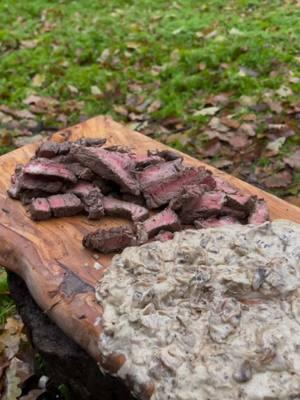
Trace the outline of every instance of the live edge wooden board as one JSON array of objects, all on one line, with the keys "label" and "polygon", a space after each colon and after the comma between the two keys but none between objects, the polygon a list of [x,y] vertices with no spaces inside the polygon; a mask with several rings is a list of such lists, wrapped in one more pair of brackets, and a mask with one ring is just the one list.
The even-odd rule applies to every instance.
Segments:
[{"label": "live edge wooden board", "polygon": [[[33,297],[39,305],[60,328],[84,348],[97,361],[104,362],[97,346],[98,337],[101,332],[101,307],[95,300],[94,289],[103,274],[103,270],[98,270],[94,268],[95,260],[93,254],[82,247],[81,240],[84,234],[102,226],[116,226],[124,222],[120,219],[106,218],[100,221],[90,221],[83,217],[62,218],[41,222],[34,222],[28,217],[24,208],[20,202],[12,200],[7,196],[6,191],[10,184],[10,178],[17,163],[25,163],[34,155],[37,144],[23,147],[0,158],[0,264],[21,276],[25,281]],[[165,148],[165,146],[139,133],[132,131],[113,121],[109,118],[100,116],[55,134],[51,139],[60,142],[67,140],[75,140],[81,137],[106,137],[109,145],[113,144],[130,146],[138,153],[144,153],[149,149]],[[287,219],[300,223],[300,209],[254,187],[234,177],[230,176],[184,154],[185,163],[196,166],[203,165],[214,173],[246,192],[262,197],[267,201],[272,219]],[[107,360],[106,365],[112,372],[122,360]],[[100,255],[99,262],[108,268],[112,257]]]}]

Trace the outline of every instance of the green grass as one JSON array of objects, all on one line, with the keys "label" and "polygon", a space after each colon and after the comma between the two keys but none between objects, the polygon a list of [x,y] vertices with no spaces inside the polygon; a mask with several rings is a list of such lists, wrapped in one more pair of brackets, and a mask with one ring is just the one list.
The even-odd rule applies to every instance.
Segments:
[{"label": "green grass", "polygon": [[[113,0],[109,1],[89,0],[82,1],[68,0],[2,0],[0,4],[0,22],[1,58],[0,99],[11,106],[20,107],[25,97],[32,92],[54,96],[63,101],[73,97],[84,101],[86,114],[90,116],[101,113],[113,113],[112,104],[124,104],[133,83],[139,84],[144,95],[162,101],[162,108],[152,116],[159,119],[172,116],[201,125],[203,120],[193,116],[193,112],[202,107],[206,95],[229,91],[237,99],[242,95],[260,95],[268,89],[277,89],[285,80],[289,70],[299,77],[300,27],[300,9],[295,7],[291,2],[279,0],[264,1],[260,0],[212,0],[205,2],[190,0],[167,1],[159,0]],[[41,88],[32,87],[32,80],[38,73],[44,78]],[[239,73],[241,67],[255,70],[257,77],[243,76]],[[36,47],[32,49],[24,48],[22,40],[38,40]],[[104,95],[99,99],[91,94],[91,88],[96,84]],[[102,64],[99,59],[106,48],[111,53]],[[72,94],[67,85],[73,85],[79,90],[79,94]],[[201,72],[198,67],[201,62],[207,67]],[[74,121],[78,120],[78,112],[74,112]],[[295,84],[293,89],[299,89],[299,84]]]},{"label": "green grass", "polygon": [[15,308],[13,303],[8,294],[8,289],[6,275],[5,271],[0,267],[0,326],[4,323],[7,317],[15,312]]}]

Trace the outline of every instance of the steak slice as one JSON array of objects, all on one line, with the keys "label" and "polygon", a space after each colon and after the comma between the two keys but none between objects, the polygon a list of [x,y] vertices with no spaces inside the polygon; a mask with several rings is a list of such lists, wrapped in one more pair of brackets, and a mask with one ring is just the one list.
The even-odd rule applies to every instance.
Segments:
[{"label": "steak slice", "polygon": [[238,193],[238,189],[231,185],[226,181],[225,181],[219,177],[214,176],[214,179],[216,183],[216,190],[225,192],[227,194],[234,194]]},{"label": "steak slice", "polygon": [[227,206],[226,205],[222,208],[221,213],[221,215],[224,216],[230,216],[237,219],[241,222],[246,222],[246,219],[249,213],[248,210],[235,209]]},{"label": "steak slice", "polygon": [[249,211],[253,208],[254,200],[255,202],[255,197],[247,194],[237,193],[235,194],[227,194],[226,197],[226,205],[231,208],[239,210]]},{"label": "steak slice", "polygon": [[24,190],[20,191],[19,198],[23,205],[27,205],[31,203],[33,199],[38,198],[42,198],[50,196],[48,195],[50,194],[42,190],[36,189],[34,190]]},{"label": "steak slice", "polygon": [[176,231],[180,229],[180,222],[177,215],[174,211],[167,207],[166,209],[155,215],[149,218],[139,225],[139,230],[143,230],[146,234],[148,238],[152,237],[162,230],[172,231],[172,232]]},{"label": "steak slice", "polygon": [[267,205],[265,201],[261,199],[260,199],[255,202],[255,203],[248,219],[248,223],[251,224],[261,224],[269,220],[269,214]]},{"label": "steak slice", "polygon": [[103,201],[103,196],[99,188],[92,184],[93,183],[83,181],[79,181],[76,185],[68,189],[68,193],[72,193],[76,195],[82,201],[84,209],[88,214],[88,219],[97,219],[101,218],[104,214]]},{"label": "steak slice", "polygon": [[110,151],[105,150],[105,149],[72,145],[71,152],[80,163],[90,168],[94,172],[102,178],[116,182],[121,187],[122,191],[131,193],[138,196],[140,192],[139,185],[132,173],[134,163],[129,154]]},{"label": "steak slice", "polygon": [[70,163],[66,166],[70,171],[74,173],[75,176],[79,179],[84,180],[91,181],[95,178],[95,174],[88,168],[84,166],[77,162],[73,163]]},{"label": "steak slice", "polygon": [[99,229],[94,232],[85,235],[82,242],[84,247],[95,250],[97,250],[103,253],[108,253],[120,251],[129,246],[136,245],[136,240],[135,235],[133,229],[127,226],[120,226],[120,227],[108,229]]},{"label": "steak slice", "polygon": [[49,203],[47,199],[48,198],[36,198],[34,199],[33,199],[30,205],[29,210],[30,215],[33,220],[46,220],[50,218],[51,218],[51,211]]},{"label": "steak slice", "polygon": [[62,191],[64,187],[64,182],[57,180],[46,179],[38,176],[31,176],[27,174],[21,174],[23,175],[19,177],[19,181],[20,189],[23,190],[40,190],[45,192],[54,194],[58,193]]},{"label": "steak slice", "polygon": [[200,218],[208,217],[216,215],[219,215],[226,201],[226,197],[224,193],[219,191],[212,191],[210,192],[206,192],[199,196],[192,197],[186,201],[181,210],[179,215],[181,222],[187,224],[192,223],[196,220]]},{"label": "steak slice", "polygon": [[140,206],[145,207],[145,200],[142,195],[136,196],[133,195],[128,193],[121,193],[121,196],[119,193],[119,196],[123,201],[133,203]]},{"label": "steak slice", "polygon": [[42,143],[40,147],[37,149],[36,154],[37,157],[52,158],[59,155],[64,155],[70,152],[71,144],[72,143],[68,142],[59,143],[51,141],[47,141],[43,143]]},{"label": "steak slice", "polygon": [[55,217],[64,217],[73,216],[79,213],[83,210],[83,205],[78,197],[71,193],[54,195],[47,198],[49,203],[52,214]]},{"label": "steak slice", "polygon": [[182,191],[183,187],[194,185],[205,185],[205,188],[210,190],[214,188],[215,184],[214,180],[210,173],[203,169],[199,168],[187,167],[181,171],[171,178],[166,179],[165,181],[163,180],[144,189],[143,193],[146,200],[147,207],[151,209],[156,208],[169,203],[172,200],[178,197]]},{"label": "steak slice", "polygon": [[178,173],[184,169],[184,167],[181,160],[172,161],[158,164],[158,165],[151,166],[145,169],[137,174],[140,185],[143,191],[153,185],[155,185],[172,178],[175,178],[180,174]]},{"label": "steak slice", "polygon": [[27,174],[36,176],[58,178],[56,179],[61,179],[68,182],[75,183],[77,179],[73,172],[70,171],[64,164],[56,163],[51,160],[43,159],[37,159],[32,161],[24,167],[23,171]]},{"label": "steak slice", "polygon": [[135,169],[137,170],[141,170],[146,168],[147,167],[161,163],[165,162],[165,160],[161,157],[153,155],[154,156],[136,155],[133,157],[132,157],[135,163]]},{"label": "steak slice", "polygon": [[164,242],[170,240],[172,240],[174,237],[174,233],[169,231],[164,231],[162,230],[155,236],[150,240],[153,241],[159,241]]},{"label": "steak slice", "polygon": [[213,217],[205,219],[201,219],[194,221],[194,225],[199,229],[208,228],[220,227],[228,225],[239,224],[239,222],[236,218],[229,216],[223,216],[225,217],[215,218]]},{"label": "steak slice", "polygon": [[158,156],[162,158],[166,161],[172,161],[178,159],[183,159],[183,157],[179,154],[174,151],[170,150],[148,150],[147,154],[149,155],[147,156]]},{"label": "steak slice", "polygon": [[105,215],[122,217],[131,219],[133,221],[142,221],[149,217],[149,211],[145,208],[136,204],[120,200],[113,197],[104,197],[103,202]]}]

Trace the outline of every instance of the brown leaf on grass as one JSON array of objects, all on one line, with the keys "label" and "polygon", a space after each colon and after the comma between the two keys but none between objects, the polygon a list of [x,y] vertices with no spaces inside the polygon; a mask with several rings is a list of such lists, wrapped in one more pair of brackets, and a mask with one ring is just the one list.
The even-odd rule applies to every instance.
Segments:
[{"label": "brown leaf on grass", "polygon": [[246,114],[241,117],[242,120],[248,122],[256,121],[257,118],[255,114],[251,113],[250,114]]},{"label": "brown leaf on grass", "polygon": [[228,104],[229,103],[231,94],[229,93],[225,93],[225,92],[214,96],[210,96],[204,100],[206,105],[219,106],[224,106]]},{"label": "brown leaf on grass", "polygon": [[249,140],[247,136],[241,134],[237,134],[233,136],[232,136],[230,140],[229,139],[229,143],[234,149],[238,150],[243,148],[249,144]]},{"label": "brown leaf on grass", "polygon": [[240,122],[236,120],[232,119],[229,117],[222,117],[220,120],[223,125],[225,125],[230,128],[234,129],[238,129],[240,125]]},{"label": "brown leaf on grass", "polygon": [[289,186],[292,182],[292,175],[288,170],[284,170],[286,171],[283,171],[268,177],[269,178],[264,179],[263,183],[266,187],[271,189],[274,188],[285,188]]},{"label": "brown leaf on grass", "polygon": [[197,111],[192,115],[194,116],[212,116],[216,114],[220,109],[220,107],[215,107],[216,106],[212,107],[207,107]]},{"label": "brown leaf on grass", "polygon": [[21,43],[21,48],[26,49],[32,49],[36,48],[37,44],[38,44],[38,40],[34,39],[30,40],[22,40]]},{"label": "brown leaf on grass", "polygon": [[252,137],[256,135],[256,126],[253,124],[246,123],[242,123],[239,129],[239,132],[248,136]]},{"label": "brown leaf on grass", "polygon": [[147,110],[148,113],[152,113],[156,112],[161,108],[162,104],[160,100],[154,100],[149,106]]},{"label": "brown leaf on grass", "polygon": [[45,81],[46,78],[45,75],[41,74],[37,74],[33,77],[32,82],[32,86],[37,87],[41,87]]},{"label": "brown leaf on grass", "polygon": [[297,150],[295,153],[288,157],[284,158],[284,162],[289,166],[292,168],[296,169],[300,169],[300,150]]},{"label": "brown leaf on grass", "polygon": [[220,169],[227,168],[233,165],[233,162],[229,160],[219,159],[221,160],[218,160],[211,162],[216,168]]},{"label": "brown leaf on grass", "polygon": [[268,143],[266,147],[266,150],[268,150],[268,156],[274,156],[278,154],[280,149],[284,143],[285,143],[286,139],[285,137],[280,137],[275,140]]},{"label": "brown leaf on grass", "polygon": [[16,110],[12,109],[7,106],[3,105],[0,106],[0,111],[13,117],[19,119],[34,119],[36,118],[34,114],[27,110]]},{"label": "brown leaf on grass", "polygon": [[203,147],[198,150],[198,153],[202,155],[204,157],[213,157],[220,153],[221,147],[220,141],[216,138],[206,143]]},{"label": "brown leaf on grass", "polygon": [[126,117],[128,115],[128,111],[126,107],[121,105],[114,105],[113,108],[115,112],[121,115]]}]

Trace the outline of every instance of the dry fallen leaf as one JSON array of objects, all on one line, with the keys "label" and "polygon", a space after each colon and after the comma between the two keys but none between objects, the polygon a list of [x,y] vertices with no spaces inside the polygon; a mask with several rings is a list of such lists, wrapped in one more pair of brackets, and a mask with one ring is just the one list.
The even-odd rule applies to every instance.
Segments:
[{"label": "dry fallen leaf", "polygon": [[276,91],[276,92],[279,96],[284,98],[289,96],[293,94],[293,91],[288,87],[284,85],[283,85],[277,90]]},{"label": "dry fallen leaf", "polygon": [[220,107],[206,107],[201,110],[197,111],[192,115],[196,116],[212,116],[216,114],[220,109]]},{"label": "dry fallen leaf", "polygon": [[28,49],[33,49],[37,46],[38,42],[38,40],[34,39],[30,40],[22,40],[21,43],[21,48]]},{"label": "dry fallen leaf", "polygon": [[247,137],[248,136],[237,134],[233,136],[232,136],[230,140],[229,139],[229,144],[235,149],[241,149],[248,145],[249,141]]},{"label": "dry fallen leaf", "polygon": [[281,137],[277,139],[268,143],[266,147],[266,149],[270,151],[272,156],[276,155],[278,154],[280,149],[284,143],[285,143],[286,139],[285,137]]},{"label": "dry fallen leaf", "polygon": [[160,100],[156,100],[152,102],[149,106],[147,110],[148,113],[152,113],[156,112],[161,108],[162,104]]},{"label": "dry fallen leaf", "polygon": [[230,128],[234,129],[238,129],[240,125],[239,121],[232,119],[228,117],[222,117],[221,119],[221,123],[225,125]]},{"label": "dry fallen leaf", "polygon": [[97,87],[99,86],[94,85],[92,86],[91,87],[91,94],[95,96],[101,96],[102,94],[101,90]]},{"label": "dry fallen leaf", "polygon": [[41,87],[43,84],[45,80],[45,75],[41,74],[37,74],[33,77],[32,82],[32,86],[37,87]]},{"label": "dry fallen leaf", "polygon": [[74,94],[78,94],[78,90],[75,86],[71,85],[69,85],[67,86],[70,92]]},{"label": "dry fallen leaf", "polygon": [[285,188],[289,186],[292,182],[292,175],[289,171],[285,170],[285,171],[280,172],[269,177],[263,180],[264,185],[268,188]]},{"label": "dry fallen leaf", "polygon": [[128,111],[126,107],[121,105],[114,105],[113,108],[115,112],[121,115],[126,116],[128,115]]},{"label": "dry fallen leaf", "polygon": [[292,168],[299,169],[300,169],[300,150],[297,150],[295,153],[288,157],[284,158],[284,162],[289,166]]}]

